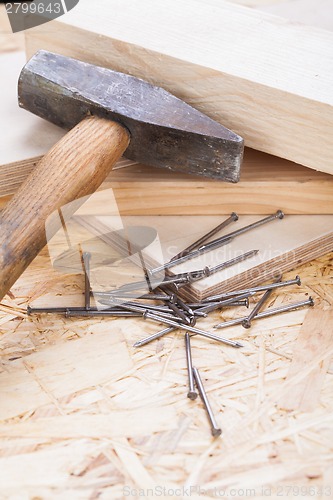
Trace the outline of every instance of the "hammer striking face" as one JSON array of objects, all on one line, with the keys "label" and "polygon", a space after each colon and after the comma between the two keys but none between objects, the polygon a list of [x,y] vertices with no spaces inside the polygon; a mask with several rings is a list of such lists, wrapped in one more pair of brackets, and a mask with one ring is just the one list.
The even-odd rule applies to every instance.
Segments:
[{"label": "hammer striking face", "polygon": [[39,51],[26,65],[22,70],[19,82],[19,105],[39,116],[67,129],[72,128],[89,114],[109,119],[121,123],[130,133],[131,140],[125,154],[130,159],[158,167],[234,182],[238,182],[243,152],[243,139],[237,135],[193,108],[161,88],[134,77],[46,51]]}]

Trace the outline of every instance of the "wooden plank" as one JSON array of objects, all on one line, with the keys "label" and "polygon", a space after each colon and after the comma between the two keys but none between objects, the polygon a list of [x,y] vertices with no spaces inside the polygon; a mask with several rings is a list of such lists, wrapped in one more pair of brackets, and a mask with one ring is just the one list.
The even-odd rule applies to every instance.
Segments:
[{"label": "wooden plank", "polygon": [[[230,184],[158,169],[123,159],[118,164],[118,169],[113,171],[100,189],[112,188],[122,215],[207,215],[228,214],[233,210],[240,214],[266,214],[274,211],[277,206],[289,214],[333,214],[333,176],[321,172],[317,172],[288,161],[250,149],[246,149],[241,179],[238,184]],[[35,165],[39,158],[28,160],[0,166],[0,210],[4,206]]]},{"label": "wooden plank", "polygon": [[285,389],[282,397],[279,401],[279,407],[288,410],[312,411],[318,406],[320,399],[320,393],[333,352],[332,342],[333,338],[333,332],[332,328],[333,320],[333,312],[330,310],[313,309],[308,312],[305,319],[294,347],[292,360],[284,385]]},{"label": "wooden plank", "polygon": [[[306,24],[308,25],[315,26],[332,31],[333,27],[332,5],[331,0],[319,0],[315,2],[311,0],[286,0],[284,1],[267,2],[260,5],[259,9],[276,15],[281,15],[293,22]],[[251,2],[252,0],[247,0]]]},{"label": "wooden plank", "polygon": [[[209,266],[213,266],[226,261],[247,251],[259,248],[259,253],[254,257],[197,282],[183,289],[184,296],[201,300],[212,294],[224,292],[264,283],[280,273],[286,272],[296,268],[300,264],[308,262],[331,251],[333,243],[333,234],[332,230],[333,216],[305,216],[290,215],[281,220],[276,221],[243,234],[234,239],[230,244],[174,267],[172,271],[176,274]],[[172,250],[175,254],[194,240],[193,236],[184,237],[183,235],[190,232],[190,222],[187,221],[186,231],[179,230],[179,243],[175,237]],[[259,216],[243,216],[228,229],[227,233],[258,220]],[[201,226],[201,234],[206,234],[204,233],[219,223],[211,217],[208,224],[202,226],[197,219],[196,232]],[[168,258],[172,258],[169,249]]]},{"label": "wooden plank", "polygon": [[[247,147],[240,184],[232,185],[201,178],[174,173],[137,164],[123,159],[116,167],[132,166],[120,172],[113,172],[103,187],[112,187],[122,214],[185,214],[222,214],[235,210],[242,214],[260,214],[273,211],[277,204],[288,213],[310,213],[317,214],[333,212],[333,177],[276,157],[251,150]],[[0,146],[0,209],[4,207],[10,195],[14,193],[35,165],[42,153],[46,152],[65,132],[17,107],[16,82],[21,68],[24,63],[23,53],[13,53],[0,56],[0,68],[6,76],[0,97],[0,104],[2,111],[0,118],[0,127],[3,131]]]},{"label": "wooden plank", "polygon": [[[265,225],[244,233],[236,237],[228,244],[171,268],[170,271],[175,274],[202,269],[206,266],[212,267],[249,251],[257,249],[259,253],[250,259],[216,273],[181,289],[183,296],[191,300],[201,300],[210,295],[264,283],[278,274],[293,270],[299,265],[310,261],[331,251],[333,243],[333,215],[288,215],[283,219],[275,220]],[[146,264],[150,268],[167,262],[180,251],[221,222],[221,216],[124,216],[115,218],[113,210],[109,217],[105,210],[106,202],[98,209],[99,200],[110,196],[106,190],[102,197],[95,195],[96,203],[93,194],[89,199],[90,212],[84,211],[84,216],[74,220],[87,219],[82,225],[90,231],[91,237],[118,229],[120,220],[124,227],[134,225],[142,225],[155,228],[161,248],[154,244],[145,248],[143,253]],[[94,289],[107,289],[121,283],[144,279],[141,268],[131,269],[127,259],[121,267],[119,262],[114,265],[98,266],[91,270],[91,282]],[[251,224],[263,217],[257,216],[243,216],[216,236],[221,236]],[[73,234],[73,241],[78,241]],[[58,244],[55,239],[56,249]],[[80,216],[80,210],[76,213]]]},{"label": "wooden plank", "polygon": [[[0,143],[0,164],[1,166],[26,160],[46,153],[57,140],[65,134],[63,130],[23,109],[19,108],[17,100],[17,83],[20,71],[25,62],[25,55],[23,51],[0,54],[0,74],[2,75],[1,82],[0,105],[1,112],[0,119],[1,140]],[[22,164],[18,163],[18,170]],[[14,173],[10,176],[15,178]],[[1,186],[3,179],[1,179]]]},{"label": "wooden plank", "polygon": [[26,37],[28,56],[41,48],[51,50],[138,76],[164,87],[244,137],[247,145],[319,170],[332,173],[333,146],[329,136],[333,121],[332,92],[333,65],[332,56],[333,34],[327,31],[300,25],[251,9],[221,1],[215,6],[192,0],[167,0],[163,2],[148,0],[139,3],[128,0],[102,0],[92,9],[89,0],[81,0],[75,9],[57,21],[27,31]]}]

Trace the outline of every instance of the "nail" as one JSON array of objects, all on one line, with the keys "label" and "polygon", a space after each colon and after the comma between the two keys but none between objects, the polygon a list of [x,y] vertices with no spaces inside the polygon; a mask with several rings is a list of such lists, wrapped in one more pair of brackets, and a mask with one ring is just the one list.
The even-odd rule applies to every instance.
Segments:
[{"label": "nail", "polygon": [[[221,304],[221,308],[225,303],[224,299],[219,301],[211,302],[203,302],[189,303],[188,305],[193,309],[194,313],[198,312],[202,309],[210,305],[216,305]],[[232,302],[228,303],[228,307],[233,306],[244,306],[248,308],[249,306],[249,298],[247,297],[246,299],[242,300],[238,300],[237,297],[232,297]],[[253,294],[249,294],[249,296],[255,295]]]},{"label": "nail", "polygon": [[[309,297],[309,299],[304,301],[294,303],[279,307],[275,308],[270,308],[265,311],[260,312],[252,319],[255,320],[261,318],[269,317],[278,314],[296,309],[309,305],[310,306],[314,306],[314,301],[312,297]],[[234,325],[241,324],[245,318],[244,317],[220,323],[213,328],[219,329]]]},{"label": "nail", "polygon": [[[185,277],[168,277],[162,281],[154,278],[155,281],[151,280],[151,274],[150,277],[152,288],[155,288],[172,284],[178,285],[179,284],[187,284],[189,281],[189,279]],[[121,286],[116,290],[109,293],[112,295],[115,293],[121,294],[122,293],[131,292],[137,290],[146,290],[147,286],[147,281],[138,281],[134,282]]]},{"label": "nail", "polygon": [[155,300],[166,301],[170,300],[170,296],[166,294],[165,295],[152,293],[150,294],[139,295],[135,293],[126,292],[122,293],[117,293],[117,290],[113,291],[107,292],[91,292],[91,294],[97,297],[101,297],[107,299],[115,296],[117,298],[126,298],[124,299],[134,298],[142,300]]},{"label": "nail", "polygon": [[88,252],[84,252],[82,258],[83,256],[83,262],[85,281],[85,309],[88,310],[90,309],[90,264],[91,254]]},{"label": "nail", "polygon": [[[29,315],[33,314],[50,313],[56,314],[59,313],[66,313],[67,311],[76,312],[83,312],[88,310],[85,307],[51,307],[39,308],[35,308],[28,306],[27,309],[27,314]],[[90,307],[89,311],[94,312],[98,312],[101,310],[94,307]],[[112,309],[113,312],[115,310],[113,309]]]},{"label": "nail", "polygon": [[184,261],[193,258],[227,243],[235,237],[248,231],[256,228],[262,225],[270,222],[277,219],[281,219],[284,217],[284,213],[280,209],[274,214],[237,230],[200,247],[196,250],[187,254],[186,256],[176,260],[171,261],[161,266],[150,271],[151,273],[155,273],[160,271],[174,266],[179,264]]},{"label": "nail", "polygon": [[152,293],[153,289],[151,283],[150,276],[141,250],[139,250],[138,253],[140,260],[142,268],[144,272],[145,279],[150,293],[151,291]]},{"label": "nail", "polygon": [[211,432],[214,438],[222,434],[222,430],[218,425],[216,421],[209,402],[199,372],[197,368],[193,367],[193,373],[198,390],[200,396],[204,404],[208,417],[211,427]]},{"label": "nail", "polygon": [[158,267],[151,270],[150,271],[151,274],[155,274],[175,266],[192,259],[228,243],[233,239],[231,238],[227,238],[221,242],[219,241],[214,243],[212,242],[209,244],[203,246],[199,249],[190,252],[184,256],[177,259],[172,260]]},{"label": "nail", "polygon": [[[170,313],[170,309],[166,306],[157,305],[151,304],[147,304],[136,302],[125,301],[121,303],[123,303],[130,306],[133,306],[142,308],[143,310],[148,309],[152,310],[153,311]],[[113,304],[119,305],[114,300],[110,299],[109,300],[101,299],[103,300],[99,300],[99,303],[103,305],[110,306],[115,305]]]},{"label": "nail", "polygon": [[259,250],[251,250],[228,261],[224,262],[212,267],[205,266],[204,268],[197,270],[179,274],[175,276],[180,279],[183,278],[187,278],[188,282],[192,283],[198,281],[214,274],[215,273],[225,269],[243,261],[252,257],[257,254],[258,254]]},{"label": "nail", "polygon": [[65,310],[65,317],[92,317],[96,316],[107,317],[141,317],[143,313],[136,313],[131,311],[119,310],[91,310],[93,309],[87,310],[83,309],[80,311],[72,309]]},{"label": "nail", "polygon": [[190,316],[194,316],[194,313],[191,307],[187,304],[175,294],[174,295],[174,299],[178,305],[186,311]]},{"label": "nail", "polygon": [[[140,313],[145,319],[147,313],[151,314],[149,308],[146,304],[145,306],[132,305],[127,302],[123,302],[116,300],[118,299],[113,299],[114,304],[118,307],[129,311],[136,312]],[[166,313],[161,311],[158,311],[158,317],[170,319],[176,321],[180,319],[176,317],[170,313]]]},{"label": "nail", "polygon": [[133,347],[142,347],[142,346],[147,344],[154,340],[158,339],[163,336],[177,329],[174,327],[169,327],[160,331],[145,338],[138,341],[133,344]]},{"label": "nail", "polygon": [[221,230],[227,226],[233,221],[237,221],[239,217],[238,216],[235,212],[232,212],[229,218],[224,221],[212,230],[190,245],[173,257],[171,260],[172,261],[176,260],[186,255],[196,248],[200,246],[209,239],[214,236]]},{"label": "nail", "polygon": [[[202,312],[208,313],[217,309],[225,307],[232,305],[234,305],[235,301],[236,300],[232,297],[230,298],[225,300],[214,303],[204,304],[203,307],[199,308],[199,311]],[[239,298],[237,299],[247,299],[247,301],[242,301],[246,304],[248,304],[248,297],[254,294],[246,293],[237,297]]]},{"label": "nail", "polygon": [[301,285],[301,281],[299,276],[297,275],[295,279],[283,282],[277,283],[273,283],[265,285],[238,290],[208,297],[202,300],[204,303],[223,299],[231,297],[236,297],[241,294],[248,293],[254,293],[271,289],[274,289],[286,286],[295,285],[293,284]]},{"label": "nail", "polygon": [[[266,290],[264,294],[247,317],[247,318],[242,321],[242,326],[247,329],[251,327],[251,322],[255,316],[257,316],[260,311],[271,295],[273,291],[273,289],[268,289],[270,290]],[[275,282],[281,282],[282,275],[280,275],[280,276],[276,278]]]},{"label": "nail", "polygon": [[178,308],[176,304],[171,301],[167,303],[169,304],[168,305],[171,310],[185,323],[190,324],[191,322],[191,318],[190,318],[182,311]]},{"label": "nail", "polygon": [[197,393],[195,390],[194,384],[193,369],[192,360],[191,349],[190,340],[190,336],[186,331],[185,336],[185,342],[186,356],[188,375],[189,390],[187,396],[189,399],[193,400],[197,398]]},{"label": "nail", "polygon": [[190,331],[191,332],[226,344],[237,348],[243,346],[241,343],[224,338],[202,330],[196,328],[191,326],[180,323],[176,323],[174,320],[170,320],[166,318],[148,312],[144,314],[144,318],[167,324],[174,327]]}]

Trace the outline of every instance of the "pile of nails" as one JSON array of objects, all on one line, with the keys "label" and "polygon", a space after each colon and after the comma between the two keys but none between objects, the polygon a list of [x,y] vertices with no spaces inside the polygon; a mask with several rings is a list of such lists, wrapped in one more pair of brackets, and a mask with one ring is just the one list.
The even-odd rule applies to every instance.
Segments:
[{"label": "pile of nails", "polygon": [[[220,436],[222,431],[217,424],[212,411],[198,370],[192,364],[190,337],[197,335],[237,348],[244,347],[241,343],[196,327],[197,320],[207,317],[208,313],[228,307],[243,306],[249,308],[249,299],[258,293],[264,292],[248,315],[217,324],[213,328],[220,329],[235,325],[240,325],[247,329],[251,327],[253,321],[303,307],[315,305],[312,298],[274,308],[263,309],[274,289],[301,284],[299,276],[287,281],[282,281],[282,275],[277,276],[271,283],[210,296],[199,302],[186,302],[180,296],[180,289],[187,284],[201,279],[253,256],[259,251],[252,250],[217,266],[176,275],[166,275],[163,280],[158,280],[154,285],[154,276],[159,273],[183,262],[216,248],[229,242],[238,235],[269,222],[283,218],[283,213],[279,210],[274,214],[212,241],[206,244],[205,242],[233,221],[238,220],[238,216],[234,213],[214,229],[178,254],[162,266],[150,270],[144,269],[146,280],[122,286],[114,290],[100,292],[91,290],[90,281],[90,254],[83,253],[83,266],[85,273],[85,307],[71,307],[33,308],[28,305],[27,314],[50,313],[63,313],[67,317],[90,317],[94,316],[115,317],[139,317],[167,325],[166,328],[136,342],[133,347],[141,347],[171,332],[180,329],[185,332],[185,347],[188,376],[188,397],[192,400],[197,398],[196,386],[205,408],[210,424],[213,437]],[[100,307],[91,306],[91,295],[102,305]]]}]

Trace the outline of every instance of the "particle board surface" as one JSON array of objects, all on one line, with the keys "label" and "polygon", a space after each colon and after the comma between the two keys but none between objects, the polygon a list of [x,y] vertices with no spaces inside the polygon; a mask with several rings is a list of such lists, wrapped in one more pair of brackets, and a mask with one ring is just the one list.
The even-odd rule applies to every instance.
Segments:
[{"label": "particle board surface", "polygon": [[[57,21],[29,30],[26,37],[28,55],[32,54],[41,47],[138,76],[162,86],[244,137],[247,146],[289,159],[317,170],[332,172],[333,145],[329,139],[333,120],[332,94],[333,36],[331,32],[298,24],[251,9],[221,1],[214,6],[195,0],[170,0],[161,3],[150,0],[138,3],[120,0],[102,0],[92,9],[89,0],[81,0],[77,7]],[[117,12],[116,16],[107,13]]]},{"label": "particle board surface", "polygon": [[317,407],[320,397],[320,393],[333,352],[333,333],[332,329],[333,319],[333,315],[332,311],[326,310],[327,311],[313,309],[308,311],[296,342],[293,353],[293,359],[285,381],[286,386],[286,390],[283,396],[279,402],[279,406],[284,409],[291,410],[300,409],[304,411],[312,411]]},{"label": "particle board surface", "polygon": [[[183,334],[172,334],[143,348],[134,349],[131,344],[144,336],[158,330],[158,325],[136,319],[91,320],[65,319],[56,315],[24,316],[24,309],[31,297],[39,297],[40,304],[56,303],[60,300],[83,302],[83,280],[71,278],[55,281],[54,271],[48,268],[47,257],[44,251],[31,265],[14,288],[12,298],[7,298],[0,311],[0,340],[1,354],[0,381],[18,397],[7,400],[5,406],[8,417],[2,412],[0,426],[1,493],[4,497],[28,495],[41,497],[88,498],[97,495],[108,498],[124,498],[124,488],[139,489],[159,485],[166,488],[201,487],[210,491],[253,488],[257,498],[262,498],[263,489],[275,497],[279,488],[301,487],[312,488],[331,487],[333,365],[331,360],[321,388],[320,399],[312,413],[296,410],[292,413],[279,409],[276,403],[285,391],[284,381],[289,369],[296,341],[307,311],[300,310],[254,323],[250,330],[233,327],[224,332],[230,338],[239,338],[246,347],[236,350],[197,338],[192,339],[193,360],[204,376],[206,390],[217,419],[223,430],[223,437],[214,441],[210,436],[205,413],[201,405],[186,399],[187,381]],[[53,362],[55,346],[61,359],[82,341],[94,342],[100,353],[104,344],[100,345],[101,336],[115,338],[115,357],[119,338],[126,348],[133,365],[132,369],[118,372],[118,376],[112,380],[95,378],[95,385],[74,391],[69,385],[68,392],[61,364],[57,367]],[[308,293],[314,296],[317,307],[322,310],[332,307],[332,253],[297,269],[303,280],[302,286],[274,292],[268,305],[272,307],[294,301]],[[44,386],[44,376],[31,381],[35,369],[26,371],[37,354],[43,363],[52,360],[50,367],[54,378],[53,386]],[[200,327],[209,330],[219,321],[243,314],[243,310],[234,308],[220,312],[214,312],[208,319],[200,320]],[[31,389],[29,399],[13,373],[18,370]],[[63,381],[65,397],[52,392],[58,378]],[[99,371],[109,369],[108,356],[101,355]],[[29,400],[29,409],[19,402]],[[36,274],[41,278],[37,291]],[[214,498],[213,493],[207,493],[206,498]],[[291,279],[295,272],[285,275]],[[300,377],[306,369],[300,368]]]}]

